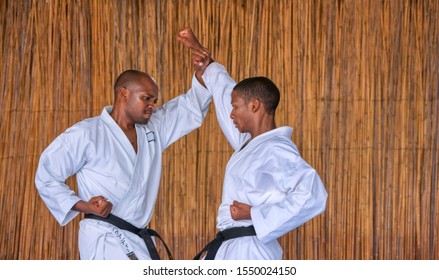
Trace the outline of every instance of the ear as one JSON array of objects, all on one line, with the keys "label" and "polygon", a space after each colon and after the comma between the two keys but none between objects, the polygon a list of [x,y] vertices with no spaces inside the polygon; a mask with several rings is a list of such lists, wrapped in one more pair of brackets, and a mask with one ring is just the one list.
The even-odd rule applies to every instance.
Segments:
[{"label": "ear", "polygon": [[120,87],[118,91],[118,94],[119,98],[125,101],[127,100],[127,98],[128,90],[124,87]]},{"label": "ear", "polygon": [[252,112],[256,112],[261,108],[262,104],[260,100],[258,99],[254,99],[252,100],[251,100],[250,104]]}]

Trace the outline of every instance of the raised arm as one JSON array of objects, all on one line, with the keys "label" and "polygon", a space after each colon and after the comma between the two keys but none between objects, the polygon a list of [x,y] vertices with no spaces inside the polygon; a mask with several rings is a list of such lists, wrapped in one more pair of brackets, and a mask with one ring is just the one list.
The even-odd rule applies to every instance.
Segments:
[{"label": "raised arm", "polygon": [[231,93],[236,83],[230,76],[224,66],[213,61],[209,50],[203,47],[199,42],[190,28],[184,28],[179,34],[177,38],[179,41],[192,50],[192,58],[196,72],[195,75],[202,85],[204,85],[213,96],[218,122],[225,136],[234,150],[239,149],[242,143],[249,139],[250,135],[241,133],[236,128],[231,120],[230,115],[232,109],[231,102]]},{"label": "raised arm", "polygon": [[162,150],[164,150],[175,141],[201,126],[207,114],[212,97],[209,91],[199,83],[195,77],[192,80],[192,87],[184,94],[182,94],[165,103],[162,107],[156,109],[149,122],[149,124],[154,126],[161,140],[162,146]]},{"label": "raised arm", "polygon": [[[211,93],[206,88],[201,77],[202,72],[198,72],[198,76],[194,76],[192,80],[192,87],[184,94],[182,94],[166,103],[161,107],[156,109],[149,123],[156,128],[161,139],[162,147],[163,150],[180,138],[197,128],[200,127],[205,118],[212,99]],[[197,49],[199,54],[199,60],[207,61],[208,54],[208,50],[203,50],[200,46],[198,42],[191,39],[187,39],[177,36],[178,41],[184,40],[186,45],[190,44],[191,48]]]}]

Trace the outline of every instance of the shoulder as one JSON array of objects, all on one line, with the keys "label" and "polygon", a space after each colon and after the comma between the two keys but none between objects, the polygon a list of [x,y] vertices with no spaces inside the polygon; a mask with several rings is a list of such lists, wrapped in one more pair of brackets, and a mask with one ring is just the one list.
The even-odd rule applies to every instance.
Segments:
[{"label": "shoulder", "polygon": [[274,133],[264,141],[263,145],[260,145],[260,154],[268,160],[272,164],[281,167],[289,166],[291,168],[302,165],[305,162],[301,156],[299,151],[297,147],[289,136],[281,133]]},{"label": "shoulder", "polygon": [[91,131],[97,127],[100,124],[101,120],[99,116],[95,116],[97,117],[88,118],[81,121],[73,125],[67,129],[64,133],[86,133]]},{"label": "shoulder", "polygon": [[102,122],[99,116],[96,117],[88,118],[81,121],[75,124],[67,129],[60,135],[60,139],[66,144],[73,143],[80,141],[86,141],[92,138],[97,132],[102,124]]},{"label": "shoulder", "polygon": [[292,135],[292,128],[288,127],[281,127],[273,130],[267,133],[263,136],[262,141],[265,150],[269,153],[275,153],[281,156],[290,157],[292,154],[301,157],[297,147],[293,142],[291,137]]},{"label": "shoulder", "polygon": [[276,136],[271,139],[269,147],[269,153],[274,154],[276,157],[294,159],[301,158],[300,152],[299,151],[297,147],[293,142],[292,140],[286,137],[280,136]]}]

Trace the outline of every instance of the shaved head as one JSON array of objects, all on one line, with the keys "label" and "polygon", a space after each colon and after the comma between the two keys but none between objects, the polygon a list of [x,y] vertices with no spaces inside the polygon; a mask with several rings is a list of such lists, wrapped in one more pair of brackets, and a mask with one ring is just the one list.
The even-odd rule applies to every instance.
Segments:
[{"label": "shaved head", "polygon": [[114,85],[114,92],[116,96],[118,91],[121,87],[128,88],[132,87],[130,86],[136,85],[141,81],[145,79],[149,79],[150,80],[155,84],[156,84],[155,80],[148,74],[144,72],[137,70],[127,70],[122,73],[119,76],[116,81]]}]

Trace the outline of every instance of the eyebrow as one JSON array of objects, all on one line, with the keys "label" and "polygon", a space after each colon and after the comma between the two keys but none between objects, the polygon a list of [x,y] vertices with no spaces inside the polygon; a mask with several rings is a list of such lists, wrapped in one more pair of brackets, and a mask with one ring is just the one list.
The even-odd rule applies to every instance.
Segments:
[{"label": "eyebrow", "polygon": [[[139,91],[138,93],[141,95],[155,96],[155,93],[148,91]],[[158,97],[158,94],[157,95]]]},{"label": "eyebrow", "polygon": [[159,94],[155,95],[149,92],[146,92],[146,95],[149,97],[154,98],[154,101],[157,102],[158,100],[158,95]]}]

